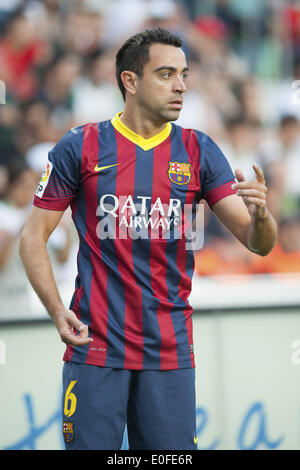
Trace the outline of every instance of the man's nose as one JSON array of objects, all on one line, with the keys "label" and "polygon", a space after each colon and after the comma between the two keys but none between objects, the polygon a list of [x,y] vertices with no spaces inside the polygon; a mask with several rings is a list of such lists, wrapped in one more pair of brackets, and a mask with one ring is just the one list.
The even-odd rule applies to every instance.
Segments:
[{"label": "man's nose", "polygon": [[175,81],[174,86],[174,90],[177,92],[184,93],[187,89],[185,82],[181,76],[178,76]]}]

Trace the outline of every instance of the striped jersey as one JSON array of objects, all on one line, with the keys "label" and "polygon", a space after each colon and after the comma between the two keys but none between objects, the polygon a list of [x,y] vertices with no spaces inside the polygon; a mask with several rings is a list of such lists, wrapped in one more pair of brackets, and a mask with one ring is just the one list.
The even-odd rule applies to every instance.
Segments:
[{"label": "striped jersey", "polygon": [[77,260],[78,271],[70,307],[87,326],[94,341],[84,346],[67,346],[63,360],[109,367],[142,370],[163,370],[195,367],[192,322],[192,307],[189,303],[194,265],[193,251],[188,244],[187,227],[191,228],[200,199],[205,199],[210,207],[223,198],[235,192],[231,188],[234,175],[223,153],[210,137],[197,130],[183,128],[173,123],[167,123],[163,131],[147,140],[124,126],[119,113],[112,120],[82,125],[68,131],[49,153],[49,160],[34,197],[34,205],[47,210],[65,211],[70,204],[73,220],[79,235],[79,246]]}]

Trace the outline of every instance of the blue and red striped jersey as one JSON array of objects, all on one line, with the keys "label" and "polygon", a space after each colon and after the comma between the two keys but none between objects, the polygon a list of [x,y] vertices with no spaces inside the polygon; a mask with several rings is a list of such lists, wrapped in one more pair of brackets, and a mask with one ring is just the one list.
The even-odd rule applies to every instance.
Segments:
[{"label": "blue and red striped jersey", "polygon": [[211,206],[221,199],[235,192],[231,188],[234,175],[223,153],[210,137],[200,131],[184,128],[169,122],[160,134],[148,139],[135,134],[122,123],[119,112],[112,120],[82,125],[68,131],[49,153],[49,162],[43,174],[34,199],[34,205],[44,209],[63,211],[70,205],[74,223],[79,234],[78,267],[74,293],[70,307],[82,321],[88,325],[93,342],[85,346],[75,347],[68,345],[63,360],[116,368],[162,370],[195,367],[192,324],[192,307],[188,301],[191,290],[194,262],[193,251],[187,248],[183,223],[185,206],[190,207],[193,219],[199,201],[204,198]]}]

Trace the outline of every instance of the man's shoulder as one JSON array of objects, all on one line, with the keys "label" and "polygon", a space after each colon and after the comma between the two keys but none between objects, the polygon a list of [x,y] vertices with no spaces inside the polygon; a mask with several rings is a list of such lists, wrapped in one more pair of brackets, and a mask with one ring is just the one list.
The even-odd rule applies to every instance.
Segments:
[{"label": "man's shoulder", "polygon": [[[108,127],[111,122],[109,119],[108,121],[94,122],[87,122],[69,129],[65,133],[49,152],[50,161],[53,163],[54,160],[63,159],[66,161],[72,159],[77,160],[81,160],[83,148],[92,150],[98,146],[99,137],[99,133],[102,128]],[[103,131],[101,131],[101,135],[103,136]],[[68,160],[67,156],[71,157]]]},{"label": "man's shoulder", "polygon": [[91,122],[87,122],[74,127],[67,130],[58,143],[59,144],[65,146],[82,146],[84,139],[96,138],[97,140],[99,137],[99,131],[109,127],[110,122],[112,121],[108,120],[107,121]]},{"label": "man's shoulder", "polygon": [[76,137],[77,136],[82,136],[87,133],[91,132],[92,133],[96,132],[97,134],[99,131],[99,129],[103,129],[107,128],[111,126],[111,119],[108,120],[95,122],[87,122],[79,125],[68,130],[66,134],[71,138],[72,136]]},{"label": "man's shoulder", "polygon": [[182,139],[188,143],[195,142],[197,142],[200,146],[204,145],[210,141],[212,141],[211,137],[207,134],[197,129],[184,127],[173,122],[172,125],[174,126],[175,132],[177,132],[181,133]]},{"label": "man's shoulder", "polygon": [[209,139],[210,139],[209,135],[199,130],[194,128],[190,128],[184,127],[178,124],[176,124],[173,122],[172,124],[177,132],[181,132],[184,135],[189,139],[193,138],[194,137],[198,137],[202,143],[204,143]]}]

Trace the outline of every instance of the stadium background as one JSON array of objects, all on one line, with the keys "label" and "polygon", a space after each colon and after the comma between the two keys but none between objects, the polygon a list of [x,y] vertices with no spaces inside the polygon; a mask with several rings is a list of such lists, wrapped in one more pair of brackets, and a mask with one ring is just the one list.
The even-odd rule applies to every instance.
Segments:
[{"label": "stadium background", "polygon": [[[183,38],[190,69],[184,105],[178,124],[199,129],[213,137],[226,155],[233,168],[241,168],[248,179],[254,177],[251,163],[256,162],[263,167],[268,185],[268,205],[279,226],[278,244],[271,254],[261,258],[248,252],[229,234],[205,208],[205,243],[203,249],[195,253],[195,274],[191,303],[195,306],[194,335],[197,370],[197,429],[199,449],[300,449],[300,319],[299,315],[300,245],[300,10],[299,1],[277,0],[180,0],[97,0],[45,1],[0,0],[0,384],[0,449],[62,449],[60,424],[60,385],[61,359],[64,348],[53,325],[27,282],[18,254],[18,240],[50,148],[69,129],[84,122],[107,120],[124,107],[114,76],[114,58],[116,50],[128,36],[148,27],[160,25],[178,33]],[[77,241],[68,211],[49,241],[49,252],[63,299],[68,303],[72,292],[76,260]]]}]

